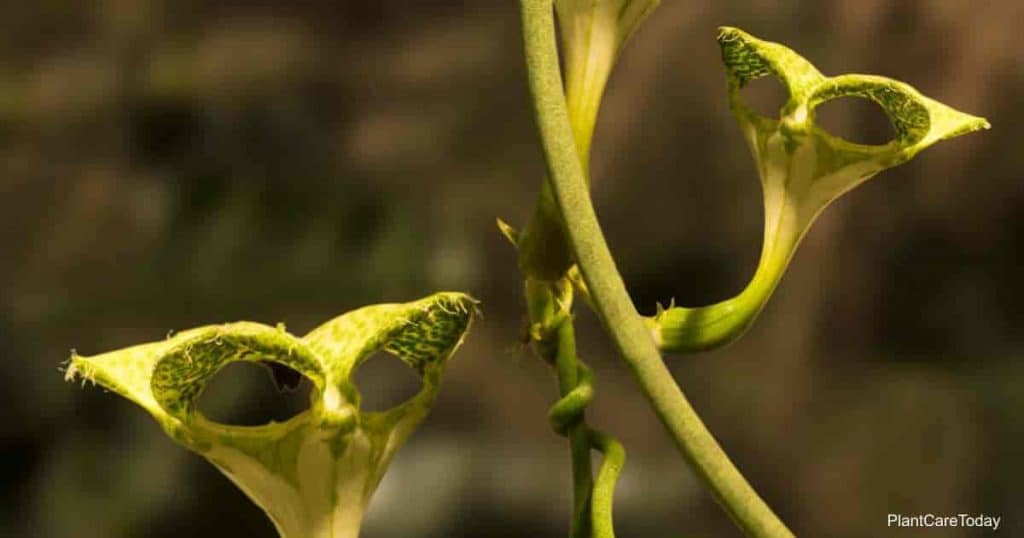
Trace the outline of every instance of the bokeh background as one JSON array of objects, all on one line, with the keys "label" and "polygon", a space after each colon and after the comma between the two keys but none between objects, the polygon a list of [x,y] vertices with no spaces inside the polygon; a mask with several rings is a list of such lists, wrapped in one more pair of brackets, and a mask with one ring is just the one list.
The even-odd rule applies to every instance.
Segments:
[{"label": "bokeh background", "polygon": [[[558,537],[567,529],[571,487],[566,443],[548,430],[544,412],[557,395],[552,372],[520,347],[523,317],[514,253],[493,225],[496,216],[520,226],[528,216],[543,170],[524,81],[516,2],[495,0],[275,2],[136,0],[6,2],[0,33],[0,537],[81,537],[274,536],[270,522],[209,464],[173,444],[140,409],[100,389],[64,383],[59,367],[73,348],[85,355],[164,337],[170,330],[239,319],[285,324],[296,333],[362,304],[416,299],[440,288],[476,294],[486,313],[453,363],[434,412],[396,459],[369,512],[365,537]],[[1019,45],[1020,1],[666,0],[627,48],[609,86],[594,148],[594,197],[623,273],[642,312],[674,296],[682,305],[715,302],[739,291],[754,269],[761,241],[760,191],[751,160],[726,107],[724,78],[714,38],[718,24],[736,25],[802,51],[826,73],[867,72],[897,77],[954,106],[992,119],[993,130],[938,145],[843,198],[817,222],[760,321],[744,339],[725,349],[668,363],[713,432],[758,489],[801,536],[977,536],[970,529],[886,530],[887,513],[983,513],[1003,516],[1002,536],[1024,536],[1024,281],[1020,272],[1024,249],[1024,60]],[[596,369],[599,387],[590,420],[625,441],[630,459],[618,489],[617,524],[622,537],[740,536],[676,452],[591,315],[581,314],[581,353]],[[264,374],[234,367],[218,378],[203,403],[210,414],[245,424],[292,411],[302,395],[278,396]],[[829,126],[857,141],[885,135],[884,116],[867,104],[841,104],[827,114]],[[358,374],[368,396],[383,406],[415,388],[404,369],[381,359]]]}]

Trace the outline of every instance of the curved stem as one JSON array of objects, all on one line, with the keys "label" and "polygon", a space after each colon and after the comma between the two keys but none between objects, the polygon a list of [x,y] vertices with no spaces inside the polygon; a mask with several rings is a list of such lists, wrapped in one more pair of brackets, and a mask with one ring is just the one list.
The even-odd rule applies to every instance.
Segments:
[{"label": "curved stem", "polygon": [[704,425],[671,376],[631,300],[605,241],[590,199],[584,172],[577,153],[564,96],[558,57],[551,0],[520,0],[528,76],[537,121],[548,166],[551,186],[562,215],[570,243],[596,308],[615,345],[650,401],[659,418],[670,432],[681,452],[740,528],[750,536],[765,537],[788,537],[793,535],[753,489],[733,464]]},{"label": "curved stem", "polygon": [[[571,413],[565,432],[570,441],[574,499],[573,523],[569,536],[576,538],[590,538],[590,499],[593,482],[590,453],[590,442],[583,409],[592,397],[592,385],[588,383],[584,385],[580,385],[581,375],[576,349],[573,322],[571,316],[566,316],[561,322],[557,332],[558,348],[556,358],[556,364],[560,393],[563,398],[560,402],[568,402],[573,405],[573,409],[568,409]],[[581,396],[579,392],[588,392]]]},{"label": "curved stem", "polygon": [[590,444],[603,454],[603,460],[593,487],[591,507],[591,522],[594,538],[614,538],[613,513],[614,489],[625,462],[626,455],[623,446],[615,439],[597,430],[589,430]]},{"label": "curved stem", "polygon": [[[602,453],[603,458],[595,481],[587,486],[586,497],[588,501],[584,510],[576,509],[573,530],[586,527],[590,534],[582,534],[590,538],[614,538],[613,507],[615,487],[625,462],[625,450],[616,439],[600,431],[588,428],[583,420],[583,412],[592,400],[594,392],[594,373],[573,354],[566,352],[559,361],[558,368],[561,373],[564,364],[572,364],[577,376],[577,384],[559,400],[549,411],[549,419],[554,430],[561,435],[570,436],[581,430],[583,434],[582,441],[572,436],[575,458],[577,446],[586,446],[587,472],[589,477],[589,452],[592,448]],[[573,330],[570,319],[566,319],[559,333],[561,338],[570,338]],[[581,490],[575,489],[577,503],[583,497]],[[575,342],[563,349],[575,350]],[[574,477],[583,476],[576,473],[574,465]],[[559,375],[560,381],[566,377]],[[580,517],[588,518],[581,522]],[[583,486],[577,483],[578,488]]]},{"label": "curved stem", "polygon": [[654,316],[642,318],[660,350],[665,353],[688,353],[718,348],[735,341],[748,329],[764,307],[781,279],[801,237],[800,230],[790,226],[780,229],[766,227],[761,256],[755,274],[741,293],[734,297],[708,306],[694,307],[673,306],[664,311],[660,309]]},{"label": "curved stem", "polygon": [[564,278],[552,283],[527,276],[524,288],[530,322],[530,337],[537,355],[556,370],[559,386],[560,399],[549,411],[549,420],[554,431],[569,440],[572,465],[573,493],[573,510],[569,537],[574,538],[590,538],[590,498],[593,480],[590,452],[590,442],[583,412],[593,397],[593,382],[591,372],[577,359],[573,321],[571,314],[572,302],[572,287]]}]

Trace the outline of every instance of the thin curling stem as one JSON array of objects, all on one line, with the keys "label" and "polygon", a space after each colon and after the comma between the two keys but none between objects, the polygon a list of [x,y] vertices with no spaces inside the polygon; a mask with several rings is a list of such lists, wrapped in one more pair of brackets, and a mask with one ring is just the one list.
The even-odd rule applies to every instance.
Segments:
[{"label": "thin curling stem", "polygon": [[548,414],[550,423],[553,430],[560,435],[566,436],[571,426],[582,419],[582,413],[592,400],[594,395],[594,377],[592,371],[580,361],[578,367],[579,377],[578,384],[570,391],[562,396],[549,410]]},{"label": "thin curling stem", "polygon": [[[574,330],[571,318],[567,317],[559,328],[559,353],[556,365],[563,388],[568,388],[571,375],[576,375],[576,385],[567,391],[563,391],[563,397],[549,409],[549,420],[554,431],[560,435],[570,437],[573,443],[574,467],[577,454],[576,447],[585,445],[588,468],[591,448],[599,451],[604,455],[596,480],[586,490],[587,505],[581,509],[578,505],[574,515],[574,532],[585,527],[578,517],[590,517],[586,523],[589,531],[585,536],[596,538],[614,538],[614,530],[612,509],[615,487],[625,461],[625,450],[617,440],[602,432],[588,428],[583,420],[585,410],[594,397],[594,374],[575,354]],[[585,443],[578,444],[575,436],[581,433]],[[577,502],[583,496],[576,495]]]},{"label": "thin curling stem", "polygon": [[[555,362],[562,397],[556,405],[566,402],[557,410],[560,427],[555,431],[569,438],[571,451],[574,499],[573,521],[570,535],[574,538],[590,538],[590,501],[593,482],[591,463],[589,432],[584,420],[584,410],[591,400],[593,395],[592,375],[588,372],[582,373],[576,353],[574,329],[572,317],[567,315],[560,323],[557,333],[558,348]],[[581,379],[587,382],[581,386]]]},{"label": "thin curling stem", "polygon": [[602,432],[595,430],[589,430],[591,446],[600,451],[604,457],[593,487],[591,506],[591,522],[594,538],[614,538],[613,512],[614,494],[615,487],[624,465],[626,456],[625,451],[621,443],[614,438]]},{"label": "thin curling stem", "polygon": [[548,0],[520,0],[529,83],[553,193],[562,215],[569,240],[596,309],[620,354],[628,365],[659,418],[670,432],[680,451],[740,528],[750,537],[789,537],[793,535],[754,490],[734,465],[705,426],[673,379],[643,322],[633,305],[604,238],[589,195],[587,183],[577,152],[564,96],[556,42],[552,1]]}]

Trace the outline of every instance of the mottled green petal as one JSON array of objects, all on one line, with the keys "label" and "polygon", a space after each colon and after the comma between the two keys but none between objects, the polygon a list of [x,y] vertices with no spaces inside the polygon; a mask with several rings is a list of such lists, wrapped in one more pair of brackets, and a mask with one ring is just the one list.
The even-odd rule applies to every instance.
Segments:
[{"label": "mottled green petal", "polygon": [[318,391],[324,388],[324,378],[320,361],[304,343],[282,329],[254,323],[242,322],[217,326],[195,331],[190,331],[187,338],[177,337],[178,344],[166,350],[156,363],[152,373],[151,388],[154,398],[166,412],[185,421],[195,410],[195,405],[207,382],[214,377],[219,370],[231,362],[241,361],[258,362],[266,361],[279,363],[289,367],[310,379]]},{"label": "mottled green petal", "polygon": [[868,99],[878,104],[889,118],[894,128],[896,144],[917,151],[939,141],[989,127],[986,120],[959,111],[924,96],[908,84],[886,77],[871,75],[848,74],[829,78],[814,88],[814,93],[808,101],[811,109],[834,98],[852,96]]},{"label": "mottled green petal", "polygon": [[459,346],[467,333],[476,309],[476,301],[463,293],[443,292],[411,303],[373,305],[347,313],[322,325],[303,337],[303,341],[324,359],[329,386],[338,389],[336,396],[329,391],[323,397],[323,414],[328,417],[338,406],[339,401],[358,407],[361,399],[357,386],[348,381],[359,365],[380,350],[393,354],[415,370],[424,382],[420,392],[408,401],[382,413],[362,413],[362,423],[392,436],[396,444],[400,444],[425,415],[437,393],[447,361]]},{"label": "mottled green petal", "polygon": [[739,29],[730,27],[723,27],[719,29],[718,41],[726,71],[731,95],[751,81],[769,75],[777,77],[789,91],[792,102],[804,100],[817,85],[826,79],[809,61],[783,45],[758,39]]}]

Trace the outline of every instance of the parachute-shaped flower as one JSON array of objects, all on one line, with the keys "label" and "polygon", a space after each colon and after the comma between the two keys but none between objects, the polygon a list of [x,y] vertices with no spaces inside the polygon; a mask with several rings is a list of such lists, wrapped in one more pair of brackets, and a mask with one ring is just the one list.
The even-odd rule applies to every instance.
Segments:
[{"label": "parachute-shaped flower", "polygon": [[[164,341],[140,345],[91,357],[72,356],[65,378],[94,381],[141,406],[153,416],[171,437],[213,463],[268,514],[283,537],[341,538],[357,536],[364,510],[394,453],[425,416],[439,389],[446,362],[460,345],[469,328],[475,307],[474,299],[459,293],[440,293],[412,303],[367,306],[331,320],[300,338],[281,328],[246,322],[203,327],[186,331]],[[311,408],[285,422],[252,427],[224,425],[205,418],[195,405],[207,382],[224,366],[236,360],[284,364],[312,381]],[[379,349],[392,353],[418,372],[423,382],[420,392],[405,402],[383,412],[360,412],[360,392],[351,379],[356,368]]]},{"label": "parachute-shaped flower", "polygon": [[[811,63],[784,45],[761,40],[735,28],[721,28],[718,39],[727,73],[730,106],[754,157],[761,180],[764,202],[764,237],[760,262],[751,283],[735,298],[702,308],[671,307],[646,320],[657,342],[664,351],[686,351],[714,347],[730,341],[747,328],[773,292],[803,236],[823,209],[835,199],[882,171],[905,162],[924,149],[940,141],[989,127],[987,120],[958,111],[925,96],[907,84],[881,76],[853,74],[828,77],[819,72]],[[850,95],[877,102],[892,123],[895,139],[883,145],[862,145],[832,135],[815,123],[815,108],[830,100]],[[774,75],[788,91],[789,98],[776,118],[762,116],[744,103],[738,91],[751,80]]]}]

